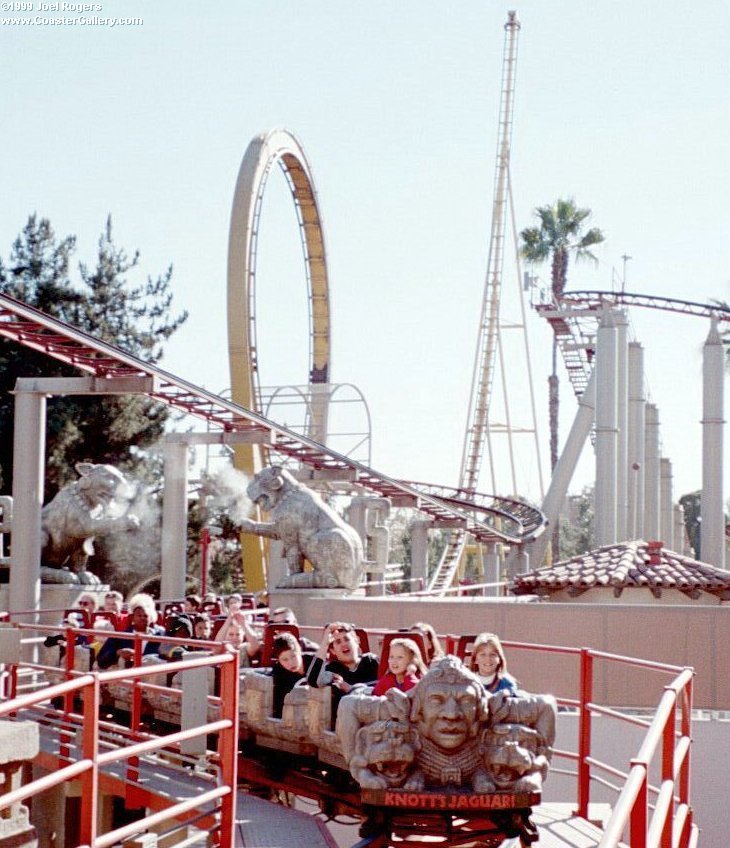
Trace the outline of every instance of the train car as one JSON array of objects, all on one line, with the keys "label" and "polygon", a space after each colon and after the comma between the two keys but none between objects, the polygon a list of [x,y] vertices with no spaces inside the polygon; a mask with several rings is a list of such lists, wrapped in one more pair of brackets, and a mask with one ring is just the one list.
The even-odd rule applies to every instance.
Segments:
[{"label": "train car", "polygon": [[[469,842],[490,848],[512,837],[527,847],[537,840],[537,831],[530,817],[532,807],[540,803],[542,786],[551,760],[557,710],[555,698],[508,688],[491,694],[458,655],[435,659],[415,686],[406,692],[395,687],[377,696],[370,685],[355,685],[344,696],[327,683],[327,667],[320,675],[320,685],[309,685],[305,676],[285,694],[276,710],[275,674],[272,665],[241,669],[239,693],[240,739],[239,781],[252,791],[286,802],[296,795],[315,799],[324,813],[356,815],[362,819],[361,834],[373,848],[390,845],[394,839],[439,836],[452,846]],[[160,663],[160,673],[144,693],[144,711],[147,721],[181,726],[181,681],[167,669],[167,661],[145,656],[145,663]],[[108,685],[104,702],[118,717],[130,708],[130,687],[121,680]],[[283,630],[299,635],[295,626],[268,625],[265,630],[263,657],[270,660],[272,639]],[[214,672],[208,672],[208,719],[215,720],[219,709]],[[473,636],[454,640],[454,650],[463,654],[473,642]],[[382,655],[387,656],[388,643],[404,633],[393,633],[382,636]],[[76,649],[75,665],[86,663],[88,651]],[[359,630],[359,642],[368,647],[368,634]]]}]

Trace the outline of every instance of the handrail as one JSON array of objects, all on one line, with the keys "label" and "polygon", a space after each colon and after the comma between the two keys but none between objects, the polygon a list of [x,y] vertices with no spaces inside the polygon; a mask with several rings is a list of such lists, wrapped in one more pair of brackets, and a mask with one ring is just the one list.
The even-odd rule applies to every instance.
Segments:
[{"label": "handrail", "polygon": [[[575,662],[576,677],[580,677],[579,698],[558,697],[558,703],[578,708],[579,714],[579,747],[577,753],[555,749],[553,756],[577,763],[577,771],[555,771],[577,779],[577,815],[588,819],[591,784],[601,785],[619,793],[610,819],[605,828],[599,848],[617,848],[629,828],[631,848],[692,848],[696,843],[697,830],[689,800],[693,669],[585,648],[503,640],[504,648],[561,655]],[[613,665],[627,665],[640,670],[669,676],[651,720],[596,703],[594,691],[595,666],[598,662]],[[639,751],[624,770],[602,762],[592,755],[592,718],[595,714],[642,728],[645,732]],[[50,699],[65,693],[68,703],[73,703],[73,691],[90,685],[92,680],[110,681],[131,678],[133,687],[132,702],[141,698],[140,686],[159,688],[143,679],[160,673],[160,665],[97,673],[69,672],[73,679],[0,705],[0,716],[27,703]],[[120,751],[87,754],[89,742],[85,742],[82,764],[73,764],[76,776],[84,772],[86,759],[98,767],[118,759],[131,759],[156,748],[157,741],[135,735],[135,711],[133,707],[130,744]],[[222,674],[220,701],[222,711],[229,708],[238,695],[237,682]],[[202,657],[164,665],[165,671],[175,672],[184,667],[214,665],[222,661],[220,657]],[[231,733],[227,718],[236,726],[236,712],[225,712],[224,718],[205,727],[205,732]],[[173,733],[164,738],[159,746],[177,743],[200,728]],[[649,768],[661,755],[659,786],[649,784]],[[235,762],[226,766],[225,786],[235,784]],[[25,630],[64,629],[47,625],[14,625]],[[441,636],[449,651],[455,651],[458,637]],[[372,628],[368,631],[373,639],[392,631]],[[29,797],[24,787],[21,794],[8,794],[9,798]],[[98,839],[88,844],[94,848],[105,847]],[[137,663],[140,659],[141,642],[137,639]],[[602,778],[600,772],[618,779],[613,781]],[[225,825],[232,828],[232,820]]]},{"label": "handrail", "polygon": [[[101,672],[78,673],[70,679],[0,703],[0,719],[58,697],[64,697],[66,703],[73,702],[74,693],[83,695],[83,722],[80,760],[62,766],[53,772],[0,797],[0,810],[73,778],[82,779],[82,799],[80,815],[80,844],[94,848],[105,848],[154,825],[177,817],[215,801],[219,801],[218,845],[222,848],[232,848],[234,835],[238,738],[238,653],[225,649],[214,655],[166,663],[165,670],[170,673],[214,666],[221,668],[221,719],[159,737],[139,741],[101,753],[99,749],[99,722],[100,688],[102,684],[122,679],[131,679],[134,686],[138,680],[159,674],[160,666],[144,666]],[[209,791],[170,806],[123,827],[98,836],[96,802],[99,795],[100,767],[132,758],[189,739],[206,736],[218,732],[219,785]],[[68,760],[69,749],[63,755]]]},{"label": "handrail", "polygon": [[[667,685],[637,755],[631,762],[631,769],[599,844],[599,848],[616,848],[622,840],[624,832],[629,828],[631,848],[687,848],[696,837],[689,800],[691,689],[694,671],[686,667]],[[650,764],[661,748],[662,757],[662,781],[651,816],[649,812],[648,796],[651,788],[648,782]],[[677,701],[684,695],[681,705],[681,729],[678,734],[675,728]]]}]

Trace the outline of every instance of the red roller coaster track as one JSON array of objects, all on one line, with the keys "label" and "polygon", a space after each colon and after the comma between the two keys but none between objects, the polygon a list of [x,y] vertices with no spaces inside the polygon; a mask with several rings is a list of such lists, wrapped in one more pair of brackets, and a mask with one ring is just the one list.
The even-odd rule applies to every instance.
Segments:
[{"label": "red roller coaster track", "polygon": [[639,293],[600,291],[587,290],[563,293],[559,302],[534,305],[537,313],[546,319],[552,328],[562,354],[564,363],[576,396],[581,398],[592,369],[596,331],[601,312],[604,307],[624,305],[655,309],[693,316],[709,318],[730,324],[730,308],[719,304],[707,304]]},{"label": "red roller coaster track", "polygon": [[[257,432],[270,435],[271,443],[264,446],[276,456],[292,459],[317,470],[348,472],[355,478],[357,487],[417,508],[438,522],[456,520],[463,522],[463,528],[480,541],[503,541],[520,544],[539,536],[546,521],[540,510],[517,501],[509,502],[489,495],[468,496],[451,491],[442,497],[439,488],[417,486],[391,478],[335,452],[260,415],[173,375],[5,295],[0,295],[0,335],[102,379],[134,376],[151,378],[154,384],[149,396],[208,422],[226,432]],[[504,517],[511,519],[509,528],[505,527]]]}]

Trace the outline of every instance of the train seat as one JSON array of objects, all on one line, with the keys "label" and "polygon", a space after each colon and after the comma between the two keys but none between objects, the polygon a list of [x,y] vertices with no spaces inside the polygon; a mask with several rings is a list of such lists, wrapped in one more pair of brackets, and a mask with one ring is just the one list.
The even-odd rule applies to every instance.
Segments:
[{"label": "train seat", "polygon": [[383,634],[379,652],[380,660],[378,675],[379,678],[385,675],[388,670],[388,658],[390,643],[396,638],[407,638],[415,642],[421,652],[421,655],[425,664],[427,655],[424,637],[421,633],[406,631],[394,631]]},{"label": "train seat", "polygon": [[276,636],[281,633],[291,633],[297,640],[299,637],[299,627],[294,624],[283,623],[279,624],[271,623],[266,623],[263,635],[260,666],[268,667],[272,665],[273,643]]},{"label": "train seat", "polygon": [[307,722],[307,706],[309,695],[309,686],[296,686],[285,697],[282,718],[273,717],[273,677],[269,674],[260,671],[247,677],[244,695],[245,707],[245,724],[254,734],[258,743],[271,748],[311,756],[316,753],[316,746],[310,738],[309,729]]}]

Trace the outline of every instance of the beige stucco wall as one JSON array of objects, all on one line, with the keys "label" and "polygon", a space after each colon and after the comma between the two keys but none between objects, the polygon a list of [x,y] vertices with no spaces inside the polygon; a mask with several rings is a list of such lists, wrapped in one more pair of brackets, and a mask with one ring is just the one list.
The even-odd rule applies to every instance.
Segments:
[{"label": "beige stucco wall", "polygon": [[[696,669],[694,705],[705,709],[730,710],[730,608],[725,606],[645,604],[523,603],[514,603],[506,600],[462,598],[452,600],[309,597],[290,592],[272,594],[272,605],[292,605],[302,623],[317,625],[316,638],[325,622],[344,619],[365,627],[396,629],[408,626],[419,619],[431,622],[439,633],[466,634],[489,630],[498,633],[504,640],[593,649]],[[598,662],[595,671],[595,697],[598,702],[637,706],[655,706],[667,677],[647,670]],[[513,650],[509,652],[510,670],[532,691],[554,692],[563,697],[578,697],[578,665],[575,657]]]}]

